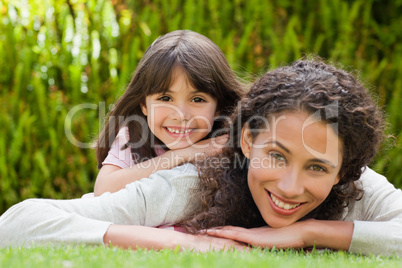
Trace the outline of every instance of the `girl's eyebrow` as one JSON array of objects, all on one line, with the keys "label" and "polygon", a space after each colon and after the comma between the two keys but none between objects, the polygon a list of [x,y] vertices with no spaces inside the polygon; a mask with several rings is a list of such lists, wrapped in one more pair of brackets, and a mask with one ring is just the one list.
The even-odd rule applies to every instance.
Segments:
[{"label": "girl's eyebrow", "polygon": [[[208,95],[208,93],[198,90],[193,90],[189,92],[190,94],[203,93]],[[163,92],[165,93],[171,93],[169,94],[175,93],[175,92],[169,89],[168,89]]]}]

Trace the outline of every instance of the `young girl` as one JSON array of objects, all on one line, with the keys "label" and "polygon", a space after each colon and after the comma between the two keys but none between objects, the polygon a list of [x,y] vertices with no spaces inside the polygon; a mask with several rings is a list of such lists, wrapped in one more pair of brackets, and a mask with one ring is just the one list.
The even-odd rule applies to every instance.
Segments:
[{"label": "young girl", "polygon": [[[232,247],[240,249],[245,245],[281,248],[300,248],[314,246],[345,250],[356,253],[389,255],[393,254],[402,255],[402,192],[393,187],[385,178],[366,167],[374,155],[383,137],[383,124],[381,114],[363,86],[350,74],[318,61],[304,61],[266,73],[241,101],[231,120],[231,136],[220,156],[196,162],[199,170],[192,164],[187,164],[168,170],[161,170],[151,175],[149,179],[133,182],[119,192],[89,199],[58,200],[31,199],[15,205],[0,217],[0,246],[43,244],[77,243],[114,245],[125,248],[145,247],[154,249],[183,247],[204,251],[214,248]],[[198,235],[148,227],[162,225],[180,225],[192,233],[209,228],[227,225],[236,226],[211,229],[201,232],[218,237]]]},{"label": "young girl", "polygon": [[203,35],[187,30],[178,30],[160,37],[147,49],[136,70],[131,81],[126,90],[110,112],[97,142],[97,159],[100,170],[95,185],[95,195],[99,195],[105,192],[114,192],[123,188],[130,182],[143,178],[148,178],[151,173],[161,169],[169,169],[192,159],[198,154],[206,153],[213,154],[219,151],[221,145],[227,140],[227,136],[222,136],[218,138],[203,140],[213,130],[217,130],[213,137],[223,134],[219,122],[214,123],[214,118],[219,115],[225,116],[231,113],[242,93],[243,89],[227,62],[223,54],[217,45]]}]

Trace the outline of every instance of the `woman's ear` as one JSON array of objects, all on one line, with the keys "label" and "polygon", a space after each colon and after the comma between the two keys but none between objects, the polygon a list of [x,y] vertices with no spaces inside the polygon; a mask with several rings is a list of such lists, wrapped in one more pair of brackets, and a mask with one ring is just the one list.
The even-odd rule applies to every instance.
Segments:
[{"label": "woman's ear", "polygon": [[338,174],[334,181],[334,185],[333,183],[334,186],[338,184],[341,178],[341,176],[342,175]]},{"label": "woman's ear", "polygon": [[147,111],[147,107],[145,101],[145,99],[143,103],[142,101],[140,104],[140,107],[142,111],[142,112],[146,117],[148,115]]},{"label": "woman's ear", "polygon": [[247,125],[246,125],[242,127],[240,142],[241,149],[246,158],[250,158],[250,154],[252,145],[252,136],[250,131]]}]

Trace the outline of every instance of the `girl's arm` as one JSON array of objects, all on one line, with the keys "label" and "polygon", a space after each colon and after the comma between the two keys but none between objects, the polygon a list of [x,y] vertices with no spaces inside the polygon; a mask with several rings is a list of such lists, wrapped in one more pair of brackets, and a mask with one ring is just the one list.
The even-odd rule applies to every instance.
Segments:
[{"label": "girl's arm", "polygon": [[94,190],[95,197],[107,192],[115,192],[123,188],[128,184],[134,181],[149,177],[153,173],[159,170],[163,170],[170,169],[174,167],[193,160],[200,155],[213,155],[220,152],[224,143],[227,141],[227,134],[219,137],[209,139],[201,141],[186,148],[168,151],[156,157],[127,168],[121,168],[117,166],[109,164],[103,165],[99,172],[95,183]]}]

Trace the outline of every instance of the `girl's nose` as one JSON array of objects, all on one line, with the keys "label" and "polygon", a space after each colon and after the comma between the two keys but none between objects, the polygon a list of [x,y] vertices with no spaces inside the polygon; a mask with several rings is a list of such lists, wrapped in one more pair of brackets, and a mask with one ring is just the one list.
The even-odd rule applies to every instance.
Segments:
[{"label": "girl's nose", "polygon": [[179,104],[175,105],[171,115],[175,120],[182,121],[187,121],[191,119],[191,109],[187,106],[189,105],[185,104],[177,103]]},{"label": "girl's nose", "polygon": [[285,198],[291,198],[299,196],[303,194],[304,190],[303,182],[301,178],[301,174],[298,170],[294,169],[290,169],[292,170],[287,170],[279,180],[277,186],[279,190],[281,190]]}]

